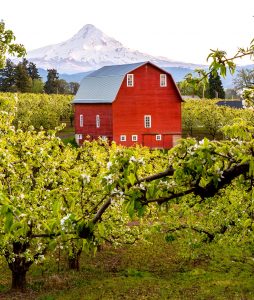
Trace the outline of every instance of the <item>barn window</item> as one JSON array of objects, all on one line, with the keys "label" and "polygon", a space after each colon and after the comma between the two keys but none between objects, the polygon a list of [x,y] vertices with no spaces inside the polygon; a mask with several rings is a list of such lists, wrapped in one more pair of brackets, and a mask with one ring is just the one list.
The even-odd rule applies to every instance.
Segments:
[{"label": "barn window", "polygon": [[162,140],[162,136],[160,135],[156,135],[156,141],[161,141]]},{"label": "barn window", "polygon": [[82,134],[77,134],[77,138],[78,140],[82,140],[83,137]]},{"label": "barn window", "polygon": [[160,74],[160,87],[166,87],[167,85],[167,78],[166,74]]},{"label": "barn window", "polygon": [[80,115],[80,127],[83,127],[84,123],[84,119],[83,115]]},{"label": "barn window", "polygon": [[126,135],[120,135],[120,141],[126,141]]},{"label": "barn window", "polygon": [[138,142],[138,135],[132,135],[132,141],[136,142],[137,140]]},{"label": "barn window", "polygon": [[147,128],[151,128],[151,115],[145,115],[144,118],[144,127]]},{"label": "barn window", "polygon": [[100,116],[98,115],[96,115],[96,128],[100,128]]},{"label": "barn window", "polygon": [[134,85],[134,74],[127,74],[127,87],[133,87]]}]

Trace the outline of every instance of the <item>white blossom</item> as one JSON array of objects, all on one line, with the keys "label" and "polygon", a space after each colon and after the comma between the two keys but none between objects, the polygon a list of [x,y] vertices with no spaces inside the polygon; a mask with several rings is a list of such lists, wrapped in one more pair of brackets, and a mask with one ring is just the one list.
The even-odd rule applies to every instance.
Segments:
[{"label": "white blossom", "polygon": [[66,221],[70,218],[71,214],[67,214],[67,215],[63,217],[60,221],[61,226],[64,231],[65,227],[66,226],[64,226]]},{"label": "white blossom", "polygon": [[133,156],[131,156],[129,160],[129,162],[136,162],[138,160]]},{"label": "white blossom", "polygon": [[105,178],[108,184],[109,184],[113,183],[112,174],[108,174],[110,175],[104,176],[104,180]]},{"label": "white blossom", "polygon": [[112,166],[112,162],[108,162],[107,165],[107,169],[109,170]]},{"label": "white blossom", "polygon": [[84,179],[88,184],[90,181],[90,176],[84,173],[85,174],[81,174],[81,178]]}]

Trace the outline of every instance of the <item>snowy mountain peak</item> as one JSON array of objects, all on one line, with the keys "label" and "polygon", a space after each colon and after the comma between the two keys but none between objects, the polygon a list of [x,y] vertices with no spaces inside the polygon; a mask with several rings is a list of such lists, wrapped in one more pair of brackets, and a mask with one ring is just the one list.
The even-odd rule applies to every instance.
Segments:
[{"label": "snowy mountain peak", "polygon": [[144,61],[153,61],[159,65],[179,67],[179,66],[190,67],[192,65],[172,61],[166,58],[156,57],[133,50],[125,47],[118,41],[108,36],[92,24],[88,24],[83,27],[72,37],[64,42],[57,44],[44,47],[28,52],[28,59],[36,64],[37,67],[45,69],[54,68],[61,73],[76,73],[94,70],[106,65],[122,64],[139,62]]},{"label": "snowy mountain peak", "polygon": [[95,35],[95,36],[99,36],[103,35],[103,32],[99,29],[98,28],[91,24],[87,24],[81,28],[73,37],[74,38],[79,38],[86,39],[88,37]]},{"label": "snowy mountain peak", "polygon": [[81,43],[83,47],[83,49],[87,50],[94,47],[93,51],[94,50],[99,50],[103,48],[104,47],[122,47],[123,45],[119,42],[111,38],[106,35],[100,30],[93,25],[92,24],[88,24],[83,27],[83,28],[79,30],[77,34],[74,35],[69,41],[74,42],[78,41],[79,45]]}]

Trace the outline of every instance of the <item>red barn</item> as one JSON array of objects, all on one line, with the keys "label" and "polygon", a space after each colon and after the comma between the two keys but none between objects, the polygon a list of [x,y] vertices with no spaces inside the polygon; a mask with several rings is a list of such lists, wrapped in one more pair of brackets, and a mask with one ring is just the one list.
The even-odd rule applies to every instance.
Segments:
[{"label": "red barn", "polygon": [[90,74],[83,79],[79,89],[73,101],[75,113],[75,134],[76,140],[80,145],[89,135],[91,139],[97,139],[99,136],[126,146],[130,146],[137,143],[153,148],[170,148],[175,144],[177,139],[181,136],[181,106],[182,98],[170,73],[149,62],[120,65],[106,66]]}]

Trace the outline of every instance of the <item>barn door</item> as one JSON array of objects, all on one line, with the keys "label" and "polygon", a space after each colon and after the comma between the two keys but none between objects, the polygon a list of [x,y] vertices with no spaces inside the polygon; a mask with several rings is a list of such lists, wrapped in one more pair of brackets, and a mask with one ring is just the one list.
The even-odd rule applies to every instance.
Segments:
[{"label": "barn door", "polygon": [[152,134],[147,134],[143,135],[143,146],[146,146],[152,148],[163,148],[163,135],[160,136],[162,137],[158,140],[159,139],[155,137],[158,135]]}]

